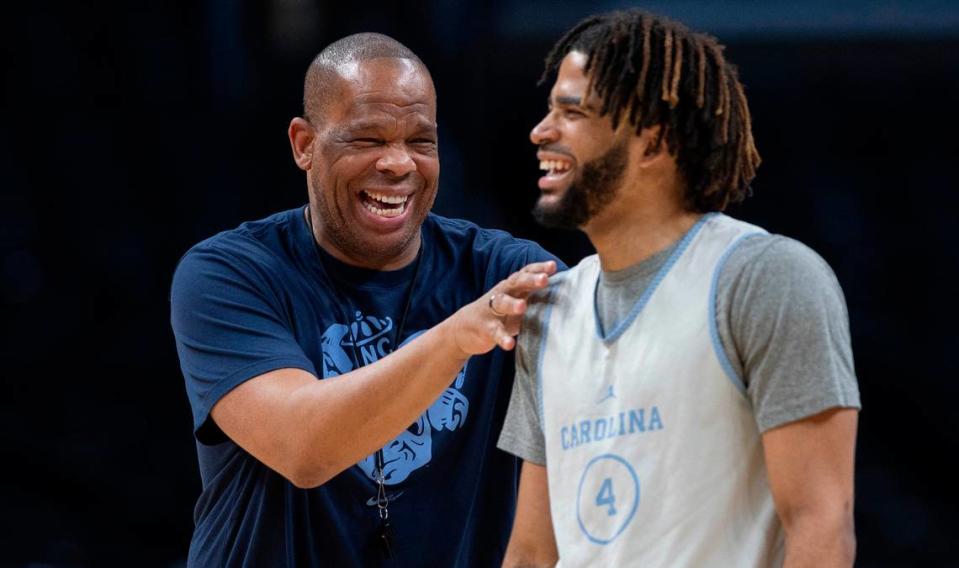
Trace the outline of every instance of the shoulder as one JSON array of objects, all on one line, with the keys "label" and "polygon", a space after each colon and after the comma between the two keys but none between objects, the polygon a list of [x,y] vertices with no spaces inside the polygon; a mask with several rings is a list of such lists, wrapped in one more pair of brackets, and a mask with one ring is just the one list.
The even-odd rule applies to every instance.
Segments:
[{"label": "shoulder", "polygon": [[438,248],[457,255],[468,254],[478,261],[489,263],[505,272],[504,276],[531,262],[550,260],[556,260],[561,269],[566,267],[560,260],[533,241],[518,238],[503,230],[483,228],[467,220],[448,218],[431,213],[424,223],[424,231]]},{"label": "shoulder", "polygon": [[834,273],[828,264],[818,253],[799,241],[782,235],[770,234],[755,234],[743,239],[729,254],[720,274],[720,284],[736,285],[763,288],[773,290],[786,286],[790,288],[806,288],[811,292],[823,289],[840,288]]},{"label": "shoulder", "polygon": [[778,329],[787,323],[805,326],[815,320],[832,321],[840,324],[849,318],[843,293],[835,274],[824,259],[809,247],[798,241],[781,235],[762,234],[745,238],[729,253],[726,263],[718,270],[715,295],[719,313],[728,313],[729,322],[735,338],[741,339],[749,333],[744,328]]},{"label": "shoulder", "polygon": [[284,245],[288,238],[290,222],[297,210],[291,210],[272,215],[260,220],[244,223],[233,229],[221,232],[194,245],[180,258],[174,272],[172,285],[174,297],[187,293],[196,294],[211,288],[223,291],[239,286],[260,288],[288,271],[289,261],[288,256],[290,247]]},{"label": "shoulder", "polygon": [[571,268],[557,273],[550,277],[549,282],[546,288],[532,294],[528,299],[528,307],[527,312],[524,316],[524,328],[538,332],[542,330],[547,324],[554,306],[571,306],[569,297],[572,292],[571,288],[577,286],[591,270],[595,275],[594,267],[598,267],[598,257],[591,255],[581,260],[578,264]]},{"label": "shoulder", "polygon": [[204,240],[191,247],[181,258],[178,264],[178,271],[185,264],[201,262],[211,262],[234,266],[252,263],[267,263],[276,258],[276,251],[282,249],[279,243],[280,238],[289,232],[291,222],[299,208],[274,214],[259,220],[246,222],[233,229],[223,231]]}]

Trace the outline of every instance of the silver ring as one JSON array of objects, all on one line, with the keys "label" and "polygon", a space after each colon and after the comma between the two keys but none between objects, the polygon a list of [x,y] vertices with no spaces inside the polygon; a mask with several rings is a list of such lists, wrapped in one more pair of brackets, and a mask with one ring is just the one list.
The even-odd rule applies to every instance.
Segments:
[{"label": "silver ring", "polygon": [[507,317],[508,314],[501,313],[496,310],[493,305],[494,300],[498,294],[494,293],[490,297],[488,303],[489,308],[495,316],[500,317]]}]

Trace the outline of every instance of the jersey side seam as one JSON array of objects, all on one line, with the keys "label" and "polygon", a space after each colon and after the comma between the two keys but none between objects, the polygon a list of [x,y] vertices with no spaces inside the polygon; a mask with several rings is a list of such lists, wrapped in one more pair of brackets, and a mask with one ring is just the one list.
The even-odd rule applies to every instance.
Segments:
[{"label": "jersey side seam", "polygon": [[543,434],[544,442],[544,455],[546,455],[545,432],[546,428],[545,421],[544,396],[543,390],[544,386],[543,368],[549,333],[549,324],[552,313],[553,305],[553,295],[551,292],[547,297],[547,306],[543,316],[543,322],[541,334],[540,347],[536,365],[536,390],[538,402],[537,409],[539,415],[540,429]]}]

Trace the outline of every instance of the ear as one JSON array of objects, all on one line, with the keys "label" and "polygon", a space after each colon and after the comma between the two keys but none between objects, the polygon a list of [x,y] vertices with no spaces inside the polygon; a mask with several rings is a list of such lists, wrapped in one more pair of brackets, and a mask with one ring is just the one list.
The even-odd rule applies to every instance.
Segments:
[{"label": "ear", "polygon": [[306,172],[311,169],[312,165],[313,142],[316,136],[314,128],[306,119],[300,117],[296,117],[292,119],[288,128],[288,135],[290,142],[294,160],[298,167]]},{"label": "ear", "polygon": [[667,160],[671,157],[665,138],[665,134],[661,125],[655,125],[644,129],[636,138],[637,152],[637,158],[636,163],[643,168],[647,168],[659,164],[662,160]]}]

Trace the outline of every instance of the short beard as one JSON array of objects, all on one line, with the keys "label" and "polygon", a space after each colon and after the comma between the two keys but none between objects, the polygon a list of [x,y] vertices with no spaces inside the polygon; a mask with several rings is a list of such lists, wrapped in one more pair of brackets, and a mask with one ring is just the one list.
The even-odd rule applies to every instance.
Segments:
[{"label": "short beard", "polygon": [[581,174],[578,180],[573,180],[557,204],[550,206],[543,206],[538,202],[532,212],[536,221],[543,226],[556,228],[575,229],[581,227],[607,206],[616,195],[627,164],[627,141],[624,140],[610,148],[605,154],[583,165]]},{"label": "short beard", "polygon": [[422,219],[413,228],[396,242],[386,246],[381,243],[373,246],[358,227],[343,222],[341,218],[335,211],[339,206],[335,200],[328,199],[328,194],[319,184],[311,179],[309,183],[311,192],[315,200],[317,212],[321,224],[324,239],[338,251],[354,262],[349,263],[368,268],[376,268],[394,261],[404,253],[419,233]]}]

